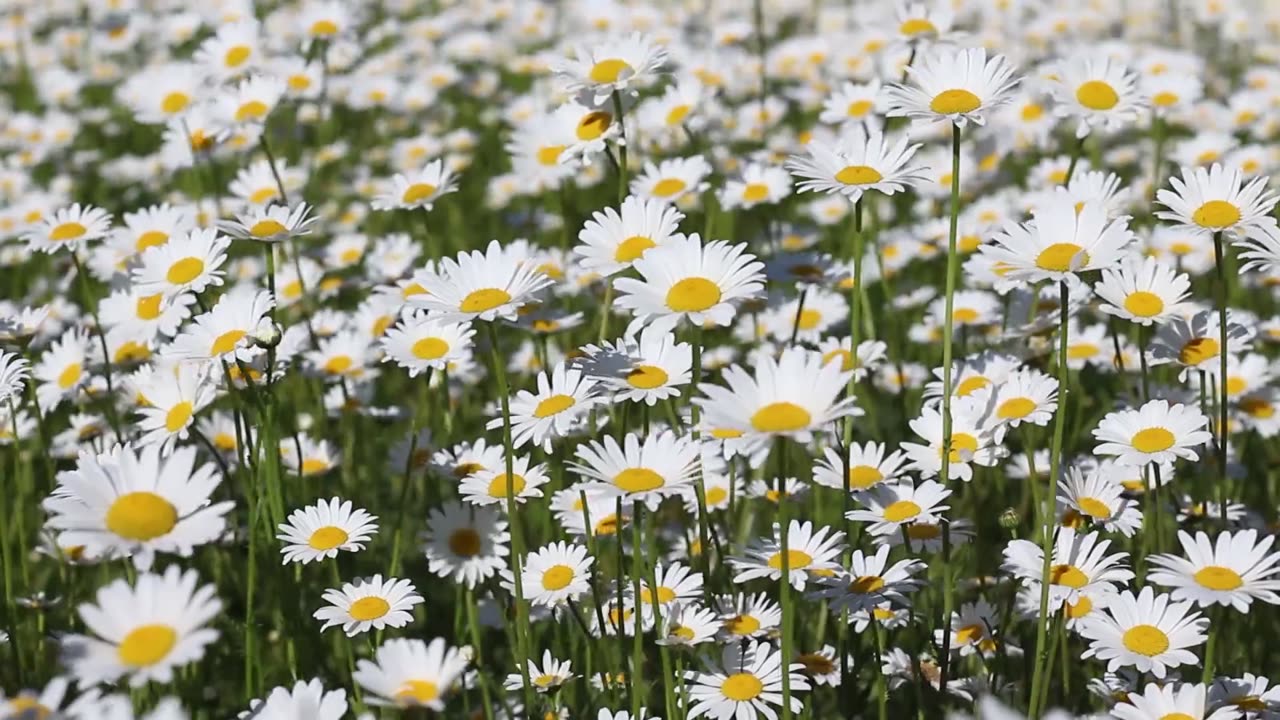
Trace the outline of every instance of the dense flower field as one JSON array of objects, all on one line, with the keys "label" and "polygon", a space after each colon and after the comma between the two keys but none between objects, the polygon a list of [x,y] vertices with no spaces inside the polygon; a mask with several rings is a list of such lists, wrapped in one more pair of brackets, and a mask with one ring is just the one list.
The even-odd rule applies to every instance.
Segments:
[{"label": "dense flower field", "polygon": [[326,720],[394,717],[557,720],[964,719],[1280,720],[1280,550],[1275,549],[1280,463],[1280,225],[1270,175],[1280,167],[1280,4],[1271,0],[677,0],[651,3],[608,0],[8,0],[0,6],[0,555],[0,720]]}]

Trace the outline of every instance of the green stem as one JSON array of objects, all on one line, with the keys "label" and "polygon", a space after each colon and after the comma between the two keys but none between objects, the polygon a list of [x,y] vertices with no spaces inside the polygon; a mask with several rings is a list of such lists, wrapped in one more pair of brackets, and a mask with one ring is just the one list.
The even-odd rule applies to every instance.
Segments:
[{"label": "green stem", "polygon": [[1218,421],[1219,434],[1217,451],[1218,489],[1220,517],[1225,528],[1227,521],[1227,493],[1228,477],[1227,473],[1229,429],[1228,418],[1228,311],[1227,307],[1228,287],[1228,274],[1225,267],[1224,257],[1223,234],[1221,230],[1213,234],[1217,280],[1217,305],[1220,326],[1219,336]]}]

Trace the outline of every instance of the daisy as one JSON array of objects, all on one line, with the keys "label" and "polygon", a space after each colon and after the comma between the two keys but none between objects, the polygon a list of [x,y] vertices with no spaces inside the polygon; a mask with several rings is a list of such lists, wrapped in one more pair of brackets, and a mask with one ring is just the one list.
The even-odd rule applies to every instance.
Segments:
[{"label": "daisy", "polygon": [[1221,707],[1211,711],[1206,699],[1206,687],[1202,684],[1148,683],[1141,694],[1134,692],[1128,693],[1124,701],[1111,707],[1110,714],[1120,720],[1161,720],[1165,718],[1191,718],[1195,720],[1232,720],[1240,716],[1237,709],[1230,707]]},{"label": "daisy", "polygon": [[348,637],[373,629],[380,631],[387,627],[401,628],[413,620],[412,608],[425,600],[416,593],[411,580],[390,578],[385,581],[378,573],[371,579],[344,584],[341,589],[329,589],[324,592],[323,599],[330,604],[319,609],[312,615],[316,619],[325,621],[321,631],[340,624]]},{"label": "daisy", "polygon": [[1035,369],[1025,368],[1014,372],[1002,383],[997,386],[980,389],[974,393],[972,403],[981,408],[998,424],[998,435],[1002,435],[1007,428],[1015,428],[1024,422],[1044,427],[1048,425],[1058,407],[1057,396],[1058,384],[1056,379]]},{"label": "daisy", "polygon": [[658,631],[656,643],[661,646],[675,646],[692,647],[705,643],[714,641],[717,633],[720,629],[720,621],[712,610],[695,605],[676,603],[665,609],[662,618],[662,624]]},{"label": "daisy", "polygon": [[[596,392],[597,380],[584,374],[581,370],[569,368],[564,362],[557,364],[550,375],[545,372],[540,373],[537,380],[538,388],[537,394],[521,389],[510,402],[510,419],[514,447],[518,448],[532,442],[550,452],[553,439],[566,436],[584,414],[603,400]],[[489,421],[486,426],[491,429],[502,428],[505,422],[502,416]]]},{"label": "daisy", "polygon": [[1258,541],[1257,530],[1248,529],[1236,532],[1222,531],[1213,542],[1204,532],[1197,532],[1195,536],[1180,530],[1178,534],[1186,559],[1171,554],[1153,555],[1150,561],[1158,568],[1149,575],[1150,582],[1173,588],[1172,595],[1175,600],[1194,602],[1202,607],[1210,607],[1215,604],[1231,606],[1241,613],[1247,613],[1254,598],[1270,604],[1280,604],[1280,596],[1275,591],[1280,589],[1280,579],[1274,578],[1280,571],[1280,553],[1268,553],[1275,538],[1270,534]]},{"label": "daisy", "polygon": [[699,465],[699,449],[696,444],[668,430],[645,436],[643,440],[634,433],[625,434],[622,445],[607,435],[602,443],[591,441],[579,446],[575,455],[582,461],[569,466],[585,480],[597,482],[612,495],[623,498],[625,507],[635,502],[642,502],[655,512],[665,497],[688,493]]},{"label": "daisy", "polygon": [[[822,527],[815,532],[812,523],[792,520],[789,525],[785,548],[789,583],[798,590],[803,590],[810,573],[821,573],[839,568],[838,558],[844,547],[844,532],[831,532],[830,528]],[[783,558],[781,528],[775,524],[772,539],[757,541],[746,549],[744,558],[729,558],[729,564],[739,571],[733,578],[734,584],[762,577],[778,582],[782,576]]]},{"label": "daisy", "polygon": [[647,84],[661,71],[667,60],[667,50],[643,33],[636,32],[628,35],[603,38],[591,45],[574,45],[574,58],[566,58],[553,63],[552,69],[565,84],[564,90],[571,95],[581,91],[591,96],[596,104],[603,103],[611,94]]},{"label": "daisy", "polygon": [[652,407],[660,400],[678,397],[691,378],[692,362],[692,346],[688,343],[678,342],[673,332],[650,326],[643,329],[638,336],[627,335],[612,343],[604,343],[600,348],[593,345],[582,348],[586,356],[580,363],[585,373],[600,380],[602,385],[614,390],[616,400],[642,402]]},{"label": "daisy", "polygon": [[1055,100],[1054,113],[1060,117],[1077,120],[1076,138],[1085,138],[1093,129],[1116,130],[1136,120],[1145,103],[1137,88],[1137,76],[1119,61],[1105,56],[1096,57],[1080,55],[1058,62],[1055,69],[1055,77],[1049,86]]},{"label": "daisy", "polygon": [[[1196,313],[1189,318],[1175,317],[1159,328],[1150,349],[1151,361],[1153,365],[1173,363],[1182,367],[1179,379],[1185,382],[1192,375],[1191,371],[1196,370],[1216,380],[1221,370],[1221,320],[1217,311],[1205,310]],[[1235,317],[1228,311],[1227,326],[1228,353],[1243,353],[1251,348],[1255,330],[1253,326]]]},{"label": "daisy", "polygon": [[265,291],[255,291],[244,286],[239,287],[223,295],[209,312],[196,316],[191,324],[176,336],[168,352],[174,359],[237,362],[250,362],[263,350],[252,344],[253,334],[275,304],[271,294]]},{"label": "daisy", "polygon": [[61,208],[41,220],[23,235],[23,239],[31,250],[46,253],[53,253],[65,248],[75,250],[89,241],[106,236],[110,229],[112,220],[109,212],[91,205],[83,205],[76,203],[69,207]]},{"label": "daisy", "polygon": [[851,443],[848,453],[848,462],[835,448],[825,448],[823,457],[814,468],[813,482],[826,487],[837,488],[844,487],[850,492],[867,490],[881,483],[898,479],[902,473],[907,459],[901,451],[888,452],[888,445],[869,441],[862,445]]},{"label": "daisy", "polygon": [[196,303],[196,297],[188,292],[168,297],[162,292],[148,294],[140,292],[135,286],[115,291],[102,301],[99,311],[103,324],[120,331],[131,337],[154,338],[158,335],[171,338],[191,315],[190,307]]},{"label": "daisy", "polygon": [[615,306],[633,311],[636,317],[632,324],[652,324],[664,330],[671,330],[684,316],[696,325],[728,325],[735,313],[735,303],[758,295],[763,288],[763,264],[746,251],[746,244],[733,245],[724,241],[703,242],[697,234],[687,236],[673,236],[668,242],[646,253],[633,264],[643,279],[623,278],[612,281],[619,293]]},{"label": "daisy", "polygon": [[415,377],[422,371],[445,370],[451,365],[470,356],[475,332],[469,323],[455,323],[443,322],[423,311],[415,311],[396,326],[387,331],[380,341],[381,347],[385,353],[384,362],[392,361],[409,371],[409,377]]},{"label": "daisy", "polygon": [[416,277],[424,291],[409,297],[410,304],[433,312],[440,321],[451,322],[476,320],[515,319],[518,308],[530,300],[534,294],[552,284],[553,280],[501,246],[497,241],[491,241],[484,251],[460,252],[456,259],[446,258],[441,261],[439,273],[426,273]]},{"label": "daisy", "polygon": [[963,128],[969,121],[979,125],[985,124],[987,114],[1010,101],[1018,79],[1014,77],[1014,68],[1002,54],[989,57],[983,48],[961,49],[932,48],[921,53],[906,71],[914,85],[891,85],[887,90],[889,117],[904,116],[927,122],[947,121]]},{"label": "daisy", "polygon": [[842,417],[862,415],[852,398],[839,399],[851,376],[833,363],[824,363],[821,354],[799,347],[787,347],[778,359],[765,355],[760,356],[752,374],[736,364],[722,372],[726,386],[703,383],[698,388],[704,396],[693,399],[704,410],[706,423],[723,431],[730,430],[742,436],[789,437],[799,442],[809,442],[815,433]]},{"label": "daisy", "polygon": [[1094,285],[1094,291],[1103,301],[1100,307],[1101,311],[1145,326],[1162,323],[1173,317],[1184,315],[1189,305],[1184,302],[1190,291],[1190,280],[1189,276],[1153,257],[1146,257],[1140,262],[1127,262],[1118,269],[1103,269],[1101,281]]},{"label": "daisy", "polygon": [[1152,587],[1144,587],[1138,596],[1126,590],[1110,599],[1103,612],[1086,620],[1081,627],[1081,635],[1092,642],[1081,656],[1086,659],[1094,657],[1107,663],[1109,672],[1131,665],[1141,672],[1149,672],[1158,679],[1164,679],[1170,669],[1183,665],[1195,665],[1200,661],[1188,648],[1202,644],[1206,639],[1205,631],[1209,624],[1208,619],[1192,611],[1192,602],[1174,603],[1167,594],[1156,595]]},{"label": "daisy", "polygon": [[1101,442],[1094,450],[1095,454],[1115,456],[1118,463],[1125,465],[1143,465],[1149,462],[1164,463],[1180,458],[1196,461],[1199,457],[1193,448],[1212,440],[1212,434],[1206,430],[1209,421],[1196,407],[1179,404],[1171,405],[1166,399],[1149,401],[1138,409],[1125,409],[1108,413],[1093,431],[1093,436]]},{"label": "daisy", "polygon": [[[953,612],[950,618],[949,629],[952,635],[950,644],[951,650],[963,657],[979,654],[988,659],[999,653],[1000,645],[995,636],[995,630],[1000,621],[997,609],[984,599],[979,599],[978,603],[965,603],[958,612]],[[940,648],[943,644],[943,629],[935,631],[935,644]]]},{"label": "daisy", "polygon": [[51,411],[64,399],[73,398],[90,380],[90,373],[86,371],[89,361],[90,338],[85,331],[73,328],[68,330],[48,347],[34,367],[32,374],[38,383],[36,394],[39,407],[46,412]]},{"label": "daisy", "polygon": [[336,558],[340,551],[359,552],[377,531],[376,517],[361,509],[354,507],[351,501],[335,497],[327,501],[322,499],[316,504],[295,510],[289,515],[288,522],[277,525],[280,532],[276,537],[285,545],[280,549],[283,556],[282,563],[299,562],[305,565],[313,561]]},{"label": "daisy", "polygon": [[901,449],[912,462],[912,467],[921,472],[923,477],[934,477],[941,472],[944,451],[948,453],[948,476],[967,482],[973,479],[973,465],[993,467],[1004,453],[997,441],[995,428],[986,423],[981,415],[982,408],[970,397],[967,402],[961,402],[952,408],[952,431],[949,448],[944,448],[943,417],[940,409],[924,407],[921,416],[909,422],[911,428],[925,443],[901,442]]},{"label": "daisy", "polygon": [[832,145],[816,139],[806,145],[807,156],[792,156],[785,165],[791,173],[801,179],[798,185],[799,192],[811,191],[842,195],[852,202],[858,202],[866,191],[877,191],[887,195],[892,195],[925,180],[918,167],[907,165],[921,145],[908,145],[909,138],[903,134],[893,145],[879,130],[868,130],[858,125],[843,130]]},{"label": "daisy", "polygon": [[1208,696],[1210,707],[1233,708],[1241,712],[1251,712],[1260,713],[1260,717],[1270,720],[1270,715],[1280,711],[1280,686],[1271,685],[1267,677],[1246,673],[1238,678],[1219,677],[1209,689]]},{"label": "daisy", "polygon": [[549,481],[544,464],[532,465],[529,457],[517,457],[512,460],[510,475],[502,464],[495,470],[480,469],[470,474],[463,479],[459,487],[459,492],[465,501],[473,505],[484,506],[505,503],[509,497],[522,504],[532,498],[543,497],[541,487]]},{"label": "daisy", "polygon": [[861,84],[845,81],[823,101],[823,109],[819,116],[821,122],[836,125],[843,125],[847,123],[855,123],[870,126],[878,125],[878,114],[885,111],[884,95],[881,82],[877,79],[873,79],[866,83]]},{"label": "daisy", "polygon": [[1093,523],[1110,532],[1120,532],[1126,537],[1132,537],[1142,524],[1143,515],[1136,501],[1124,497],[1125,487],[1097,468],[1085,471],[1076,466],[1065,468],[1065,475],[1059,480],[1057,500],[1063,508],[1061,523],[1078,529],[1086,523]]},{"label": "daisy", "polygon": [[756,637],[767,636],[777,631],[783,618],[780,606],[772,601],[763,593],[753,595],[724,596],[716,598],[716,608],[721,616],[721,633],[724,638],[735,641]]},{"label": "daisy", "polygon": [[312,225],[319,221],[318,217],[309,216],[311,207],[303,202],[291,208],[285,205],[270,204],[264,207],[251,207],[245,213],[237,215],[235,220],[219,221],[219,228],[237,238],[271,242],[281,242],[290,238],[310,234]]},{"label": "daisy", "polygon": [[757,163],[750,163],[741,170],[739,177],[727,180],[724,186],[718,193],[721,204],[726,210],[735,209],[749,209],[766,204],[776,204],[790,194],[791,180],[786,170]]},{"label": "daisy", "polygon": [[376,210],[415,209],[419,208],[431,210],[435,201],[441,197],[456,190],[457,177],[444,164],[444,160],[436,159],[412,174],[396,174],[384,190],[375,196],[371,202],[371,207]]},{"label": "daisy", "polygon": [[326,439],[316,440],[305,434],[299,434],[295,438],[282,440],[279,447],[281,458],[286,469],[302,477],[313,477],[323,475],[335,469],[340,463],[341,456]]},{"label": "daisy", "polygon": [[[1135,576],[1124,564],[1127,553],[1106,554],[1112,541],[1102,540],[1097,532],[1079,534],[1071,528],[1058,528],[1050,559],[1048,609],[1054,612],[1065,603],[1071,605],[1077,604],[1082,596],[1110,595]],[[1044,556],[1042,548],[1034,542],[1016,539],[1009,542],[1004,551],[1003,570],[1024,581],[1038,598],[1044,571]]]},{"label": "daisy", "polygon": [[1158,202],[1169,210],[1156,212],[1157,217],[1175,222],[1177,229],[1202,235],[1224,232],[1234,237],[1252,237],[1262,230],[1276,228],[1276,221],[1271,215],[1277,201],[1275,193],[1265,191],[1269,177],[1256,177],[1246,183],[1242,171],[1225,168],[1216,163],[1211,167],[1181,168],[1181,178],[1170,177],[1173,190],[1160,189],[1157,194]]},{"label": "daisy", "polygon": [[239,714],[240,720],[255,718],[263,720],[286,720],[304,717],[314,720],[341,720],[348,710],[345,689],[326,691],[321,680],[317,678],[307,681],[298,680],[291,689],[284,687],[275,687],[265,700],[255,700],[251,702],[249,710]]},{"label": "daisy", "polygon": [[444,697],[461,680],[470,660],[459,648],[449,648],[443,638],[436,638],[429,643],[418,639],[395,638],[387,641],[378,648],[372,660],[360,659],[352,679],[367,692],[366,702],[373,705],[405,708],[422,707],[438,712],[444,712]]},{"label": "daisy", "polygon": [[231,240],[212,229],[197,228],[183,235],[173,237],[165,244],[149,248],[140,257],[140,264],[132,271],[132,280],[137,291],[149,295],[158,293],[168,297],[189,291],[198,294],[210,286],[219,286],[223,284],[221,267],[226,261]]},{"label": "daisy", "polygon": [[[595,559],[589,556],[586,546],[557,541],[530,553],[521,565],[522,583],[526,599],[533,604],[548,607],[555,607],[576,599],[590,591],[590,569]],[[508,586],[514,581],[510,571],[503,570],[501,574]]]},{"label": "daisy", "polygon": [[115,681],[127,675],[130,687],[139,688],[150,682],[172,683],[175,669],[199,660],[204,656],[206,647],[218,639],[220,632],[206,626],[223,608],[212,585],[197,587],[200,579],[194,569],[183,573],[177,566],[170,566],[162,576],[143,572],[131,586],[125,579],[118,579],[98,589],[95,602],[80,604],[78,613],[90,635],[68,635],[62,641],[71,672],[83,686]]},{"label": "daisy", "polygon": [[578,233],[579,244],[574,248],[574,253],[582,258],[580,264],[585,269],[608,277],[630,267],[650,249],[662,245],[677,233],[679,222],[686,216],[670,204],[658,199],[645,199],[632,195],[623,200],[619,210],[608,207],[594,213]]},{"label": "daisy", "polygon": [[1010,279],[1037,282],[1044,280],[1060,280],[1070,275],[1114,266],[1118,262],[1125,247],[1135,239],[1126,217],[1109,219],[1102,204],[1088,201],[1078,208],[1075,203],[1065,196],[1055,196],[1032,211],[1033,219],[1025,224],[1010,223],[993,239],[993,243],[981,246],[978,251],[1004,268],[1003,276]]},{"label": "daisy", "polygon": [[258,126],[265,125],[268,116],[280,103],[287,89],[286,81],[279,77],[264,75],[255,75],[242,80],[233,87],[224,87],[214,99],[214,112],[227,127]]},{"label": "daisy", "polygon": [[561,164],[591,168],[593,157],[606,150],[608,141],[619,139],[622,133],[622,123],[615,117],[611,105],[585,104],[572,100],[558,107],[545,122],[553,127],[550,131],[559,143],[562,137],[568,144],[559,146],[557,162]]},{"label": "daisy", "polygon": [[218,27],[215,35],[204,40],[197,49],[194,57],[197,63],[219,78],[224,80],[238,76],[252,69],[259,63],[260,35],[258,23],[250,18],[241,21],[222,25]]},{"label": "daisy", "polygon": [[10,403],[21,397],[26,383],[31,377],[29,362],[16,354],[0,350],[0,407],[9,407]]},{"label": "daisy", "polygon": [[150,446],[136,451],[126,444],[103,454],[81,453],[74,470],[58,472],[55,492],[42,503],[50,515],[47,526],[59,532],[58,540],[61,545],[84,546],[91,555],[132,556],[135,566],[142,570],[149,569],[157,552],[190,557],[195,547],[217,540],[226,528],[225,514],[235,505],[232,501],[210,503],[210,498],[222,479],[213,463],[196,466],[196,447],[178,447],[162,457],[160,446]]},{"label": "daisy", "polygon": [[[789,687],[793,692],[809,690],[809,682],[803,673],[804,665],[790,662],[784,670],[782,656],[768,644],[749,641],[743,644],[729,644],[722,649],[719,662],[706,657],[704,671],[686,671],[683,677],[691,683],[688,689],[691,709],[687,717],[691,720],[704,716],[721,720],[753,718],[758,714],[776,717],[773,707],[782,705],[782,672],[789,672]],[[803,709],[803,702],[793,695],[790,699],[789,708],[792,713],[800,713]]]},{"label": "daisy", "polygon": [[712,173],[712,167],[701,155],[688,158],[674,158],[663,160],[658,164],[647,162],[641,172],[630,182],[630,191],[633,196],[670,203],[676,203],[689,195],[697,195],[707,188],[706,178]]},{"label": "daisy", "polygon": [[[529,681],[537,692],[543,694],[556,691],[565,683],[577,677],[571,670],[571,660],[559,661],[554,658],[550,650],[546,650],[543,655],[541,666],[533,659],[527,660],[527,668]],[[504,689],[513,693],[519,692],[523,687],[524,677],[522,673],[508,674],[504,682]]]},{"label": "daisy", "polygon": [[856,499],[868,509],[850,511],[846,516],[850,521],[870,523],[869,530],[873,535],[897,533],[903,525],[918,522],[929,522],[940,518],[950,506],[941,504],[952,492],[933,480],[926,480],[915,486],[908,480],[895,483],[883,483],[874,486],[867,491],[859,494]]},{"label": "daisy", "polygon": [[510,536],[507,530],[507,521],[497,510],[487,507],[465,506],[455,501],[450,501],[429,511],[423,549],[427,558],[430,572],[473,589],[481,583],[506,568]]},{"label": "daisy", "polygon": [[330,380],[344,378],[361,379],[365,377],[373,360],[374,350],[367,336],[362,333],[346,330],[319,341],[316,349],[305,354],[304,359],[304,367],[310,374]]},{"label": "daisy", "polygon": [[144,434],[137,441],[140,446],[158,444],[164,449],[171,448],[176,441],[187,439],[194,416],[215,400],[217,389],[209,377],[209,366],[199,363],[181,362],[161,364],[146,382],[139,383],[137,389],[147,401],[147,405],[139,408],[140,419],[136,428]]}]

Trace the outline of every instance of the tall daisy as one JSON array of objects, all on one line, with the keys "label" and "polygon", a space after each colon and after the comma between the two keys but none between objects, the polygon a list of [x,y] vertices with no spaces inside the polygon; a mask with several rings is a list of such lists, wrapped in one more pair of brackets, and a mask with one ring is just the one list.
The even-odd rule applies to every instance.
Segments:
[{"label": "tall daisy", "polygon": [[387,578],[385,582],[381,575],[374,575],[371,579],[344,584],[341,589],[327,589],[322,598],[329,604],[317,610],[313,615],[316,619],[325,621],[320,630],[339,625],[349,637],[371,630],[381,630],[387,627],[401,628],[413,620],[412,609],[425,600],[416,593],[413,583],[406,579]]},{"label": "tall daisy", "polygon": [[1236,237],[1251,237],[1268,228],[1275,228],[1276,221],[1271,214],[1277,202],[1276,194],[1266,190],[1269,178],[1265,176],[1253,178],[1246,183],[1243,173],[1237,169],[1228,169],[1216,163],[1209,168],[1199,167],[1182,167],[1181,177],[1171,177],[1169,181],[1173,189],[1160,189],[1157,193],[1158,202],[1169,209],[1156,212],[1157,217],[1175,222],[1177,229],[1201,235],[1224,232]]},{"label": "tall daisy", "polygon": [[1066,196],[1056,195],[1033,211],[1033,219],[1027,223],[1009,224],[993,239],[993,243],[980,246],[979,251],[997,263],[1005,278],[1034,282],[1047,280],[1058,281],[1069,275],[1114,266],[1122,256],[1122,252],[1136,237],[1129,228],[1127,217],[1110,219],[1101,204],[1089,201],[1079,207]]},{"label": "tall daisy", "polygon": [[535,293],[552,284],[553,280],[514,253],[504,249],[496,240],[490,242],[484,251],[461,252],[456,258],[446,258],[441,261],[438,273],[423,273],[417,276],[424,291],[409,297],[410,304],[433,312],[441,321],[456,322],[475,320],[514,319],[520,306],[530,301]]},{"label": "tall daisy", "polygon": [[807,156],[792,156],[785,167],[801,180],[798,184],[800,192],[812,191],[842,195],[852,202],[860,200],[866,191],[878,191],[887,195],[894,194],[925,180],[918,167],[908,165],[920,145],[910,145],[907,135],[900,136],[895,143],[887,138],[878,130],[866,130],[862,125],[855,125],[841,132],[832,145],[815,138],[806,145]]},{"label": "tall daisy", "polygon": [[1256,599],[1272,605],[1280,604],[1280,577],[1280,553],[1269,552],[1275,538],[1270,534],[1259,541],[1256,529],[1248,529],[1236,532],[1222,531],[1213,542],[1204,532],[1197,532],[1195,536],[1180,530],[1177,536],[1187,558],[1166,554],[1152,556],[1151,561],[1158,569],[1149,574],[1150,582],[1173,588],[1172,595],[1175,600],[1194,602],[1204,608],[1215,604],[1231,606],[1241,613],[1248,613],[1251,602]]},{"label": "tall daisy", "polygon": [[1149,585],[1136,596],[1127,590],[1110,599],[1102,612],[1086,619],[1081,625],[1080,632],[1091,643],[1081,656],[1086,659],[1094,657],[1107,663],[1108,670],[1113,671],[1123,667],[1133,667],[1140,672],[1148,672],[1160,679],[1181,665],[1195,665],[1200,661],[1190,649],[1205,642],[1209,620],[1199,613],[1193,611],[1191,602],[1173,602],[1168,594],[1157,595]]},{"label": "tall daisy", "polygon": [[[786,541],[788,580],[796,590],[803,590],[810,573],[819,573],[839,568],[838,557],[844,546],[844,533],[825,527],[814,529],[812,523],[791,520]],[[744,557],[730,558],[729,562],[738,572],[733,578],[734,584],[762,577],[778,582],[782,576],[782,549],[781,528],[775,524],[771,538],[754,543],[746,549]]]},{"label": "tall daisy", "polygon": [[1055,69],[1055,79],[1049,87],[1056,101],[1053,112],[1060,117],[1076,120],[1076,137],[1085,138],[1093,129],[1112,131],[1135,122],[1145,105],[1137,84],[1137,76],[1122,63],[1110,57],[1080,55],[1057,62]]},{"label": "tall daisy", "polygon": [[430,510],[423,546],[430,572],[473,589],[481,583],[507,567],[508,545],[510,539],[507,522],[500,512],[492,508],[465,506],[455,501],[450,501]]},{"label": "tall daisy", "polygon": [[1100,307],[1103,312],[1145,326],[1160,324],[1173,317],[1182,315],[1189,306],[1184,301],[1188,295],[1191,283],[1188,275],[1154,257],[1146,257],[1141,262],[1129,261],[1117,269],[1103,269],[1101,281],[1094,285],[1094,292],[1104,301]]},{"label": "tall daisy", "polygon": [[[510,406],[513,447],[520,447],[531,442],[542,447],[549,452],[553,440],[565,436],[576,427],[583,415],[602,400],[596,389],[597,379],[587,376],[580,370],[571,368],[562,362],[555,367],[550,375],[545,372],[538,374],[536,394],[522,389],[511,401]],[[499,417],[489,421],[487,427],[491,429],[503,427],[504,419]]]},{"label": "tall daisy", "polygon": [[963,128],[969,121],[983,126],[989,113],[1010,101],[1018,80],[1014,75],[1014,68],[1002,54],[988,58],[985,48],[960,49],[933,48],[923,52],[907,70],[913,85],[893,85],[888,88],[888,117],[904,116],[927,122],[948,121]]},{"label": "tall daisy", "polygon": [[608,207],[594,213],[578,234],[579,243],[573,251],[582,258],[580,263],[583,268],[609,277],[630,267],[651,249],[664,244],[677,233],[679,223],[685,215],[669,203],[656,199],[646,199],[631,195],[624,200],[618,210]]},{"label": "tall daisy", "polygon": [[377,531],[376,517],[362,509],[354,507],[351,501],[335,497],[330,500],[321,499],[318,503],[301,508],[290,514],[288,521],[277,526],[280,533],[277,537],[285,546],[280,549],[283,556],[282,563],[299,562],[303,564],[337,557],[341,551],[355,552],[363,549],[364,545]]},{"label": "tall daisy", "polygon": [[373,705],[405,708],[422,707],[439,712],[444,711],[444,698],[461,679],[468,665],[468,657],[460,649],[448,647],[444,638],[436,638],[429,643],[419,639],[396,638],[387,641],[376,650],[373,660],[360,659],[352,679],[367,692],[366,702]]},{"label": "tall daisy", "polygon": [[645,85],[664,67],[667,57],[667,51],[647,35],[636,32],[628,35],[603,38],[594,43],[575,45],[573,57],[553,62],[552,69],[565,84],[565,90],[570,93],[585,92],[599,105],[613,93]]},{"label": "tall daisy", "polygon": [[581,462],[570,465],[584,480],[598,482],[601,489],[614,496],[623,498],[624,507],[640,501],[651,510],[656,510],[664,498],[690,492],[699,467],[700,447],[692,441],[668,430],[650,434],[641,439],[637,434],[627,433],[621,443],[607,435],[602,443],[591,441],[577,447],[576,455]]},{"label": "tall daisy", "polygon": [[[789,684],[792,691],[809,689],[809,681],[803,673],[804,666],[799,663],[788,663],[784,669],[782,655],[768,644],[748,641],[743,644],[728,644],[722,650],[718,661],[707,657],[704,671],[685,671],[685,679],[691,683],[688,689],[691,708],[687,718],[691,720],[704,716],[720,719],[736,718],[740,720],[754,718],[759,714],[769,717],[777,717],[774,707],[782,705],[782,672],[790,673]],[[800,713],[804,706],[799,698],[791,696],[789,706],[791,713]]]},{"label": "tall daisy", "polygon": [[1211,440],[1213,436],[1206,428],[1209,420],[1195,407],[1179,404],[1170,404],[1166,399],[1151,400],[1139,408],[1114,411],[1103,417],[1093,434],[1101,443],[1094,450],[1095,454],[1114,456],[1121,465],[1144,465],[1149,462],[1164,463],[1180,458],[1195,461],[1199,457],[1194,448]]}]

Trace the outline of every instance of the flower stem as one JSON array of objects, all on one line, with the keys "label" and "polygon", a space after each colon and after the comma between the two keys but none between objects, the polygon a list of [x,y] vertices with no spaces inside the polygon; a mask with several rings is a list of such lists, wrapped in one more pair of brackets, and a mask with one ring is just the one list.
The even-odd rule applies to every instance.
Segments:
[{"label": "flower stem", "polygon": [[1217,280],[1217,307],[1219,318],[1219,330],[1218,427],[1219,434],[1217,456],[1219,510],[1223,526],[1227,524],[1228,442],[1230,432],[1228,422],[1228,316],[1227,306],[1228,290],[1228,275],[1225,267],[1223,237],[1222,231],[1218,231],[1213,234]]}]

